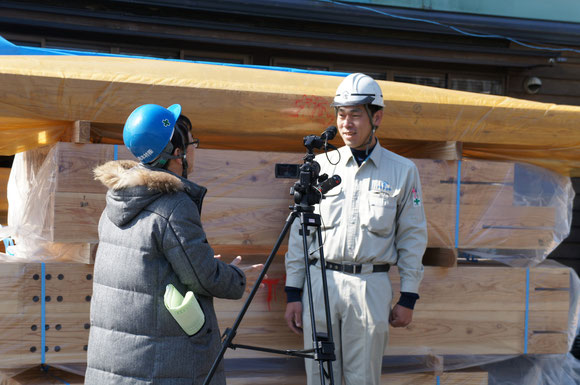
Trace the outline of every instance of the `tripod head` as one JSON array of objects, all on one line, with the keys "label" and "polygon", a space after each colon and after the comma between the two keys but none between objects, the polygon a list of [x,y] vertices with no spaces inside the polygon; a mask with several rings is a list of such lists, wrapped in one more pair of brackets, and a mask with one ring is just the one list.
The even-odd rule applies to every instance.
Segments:
[{"label": "tripod head", "polygon": [[337,174],[330,178],[327,174],[319,175],[320,171],[320,165],[315,161],[314,148],[319,149],[324,148],[326,152],[329,148],[335,149],[337,148],[327,142],[333,139],[337,132],[336,126],[329,126],[320,136],[310,135],[303,138],[304,144],[308,151],[304,158],[304,163],[300,166],[298,175],[299,179],[290,190],[290,194],[294,196],[294,202],[304,209],[309,208],[307,211],[313,211],[312,206],[321,200],[327,192],[341,183],[341,178]]}]

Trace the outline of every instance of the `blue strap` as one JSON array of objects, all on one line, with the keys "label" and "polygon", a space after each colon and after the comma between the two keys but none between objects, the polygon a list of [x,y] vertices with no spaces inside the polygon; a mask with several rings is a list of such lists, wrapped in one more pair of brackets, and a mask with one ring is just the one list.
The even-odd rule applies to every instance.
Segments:
[{"label": "blue strap", "polygon": [[44,365],[45,363],[45,349],[46,343],[45,336],[46,338],[45,331],[46,318],[45,309],[46,305],[45,300],[46,287],[45,278],[45,264],[43,261],[41,264],[41,364]]},{"label": "blue strap", "polygon": [[460,200],[461,178],[461,160],[458,160],[457,165],[457,179],[456,202],[456,207],[455,230],[455,248],[458,248],[459,238],[459,231],[460,209]]},{"label": "blue strap", "polygon": [[114,160],[118,160],[118,145],[114,145]]},{"label": "blue strap", "polygon": [[[14,242],[12,238],[10,236],[6,238],[4,238],[2,239],[5,248],[6,254],[10,255],[14,255],[8,252],[8,247],[10,246],[14,246]],[[0,228],[3,227],[0,223]]]},{"label": "blue strap", "polygon": [[528,341],[529,319],[529,306],[530,284],[530,270],[528,267],[526,270],[526,283],[525,306],[525,314],[524,337],[524,354],[528,354]]},{"label": "blue strap", "polygon": [[440,385],[440,377],[438,376],[436,376],[436,385]]}]

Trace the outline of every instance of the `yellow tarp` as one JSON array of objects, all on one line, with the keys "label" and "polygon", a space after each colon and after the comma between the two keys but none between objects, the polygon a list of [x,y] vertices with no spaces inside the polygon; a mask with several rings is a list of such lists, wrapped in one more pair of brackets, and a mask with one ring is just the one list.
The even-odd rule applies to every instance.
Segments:
[{"label": "yellow tarp", "polygon": [[[85,120],[105,126],[118,138],[122,124],[133,109],[144,103],[167,105],[179,102],[192,121],[197,135],[206,147],[257,150],[302,151],[302,136],[321,133],[325,127],[334,123],[334,113],[329,104],[341,77],[271,70],[173,61],[89,56],[2,56],[0,70],[0,153],[5,155],[55,141],[60,131],[64,131],[74,120]],[[463,155],[479,158],[528,161],[564,174],[580,177],[580,107],[533,102],[506,97],[485,95],[400,83],[382,81],[381,85],[386,103],[385,118],[377,133],[380,140],[463,141]]]}]

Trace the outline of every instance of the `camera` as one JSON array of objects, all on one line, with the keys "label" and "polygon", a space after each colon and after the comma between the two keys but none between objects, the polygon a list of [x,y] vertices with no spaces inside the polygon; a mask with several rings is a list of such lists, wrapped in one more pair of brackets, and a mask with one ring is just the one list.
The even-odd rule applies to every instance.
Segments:
[{"label": "camera", "polygon": [[307,153],[304,157],[304,162],[302,165],[292,164],[275,164],[275,174],[276,178],[290,178],[298,180],[290,190],[290,194],[294,196],[294,201],[297,205],[304,206],[312,206],[320,201],[324,196],[324,194],[341,183],[341,176],[335,175],[329,178],[327,174],[319,175],[320,171],[320,166],[314,159],[315,156],[312,150],[324,148],[325,151],[337,148],[327,142],[336,136],[337,130],[336,126],[329,126],[320,136],[310,135],[303,138],[304,145],[307,149]]}]

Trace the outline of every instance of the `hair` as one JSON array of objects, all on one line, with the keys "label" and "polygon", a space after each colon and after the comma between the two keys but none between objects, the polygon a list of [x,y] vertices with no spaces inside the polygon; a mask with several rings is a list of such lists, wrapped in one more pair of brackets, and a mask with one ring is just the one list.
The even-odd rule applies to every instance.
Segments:
[{"label": "hair", "polygon": [[376,112],[383,109],[383,107],[381,106],[371,104],[367,104],[372,116],[373,115],[374,116]]},{"label": "hair", "polygon": [[183,151],[185,151],[186,144],[189,142],[189,138],[188,134],[191,132],[192,126],[190,120],[184,115],[180,115],[176,122],[175,127],[175,131],[171,139],[171,142],[174,148],[179,148]]}]

